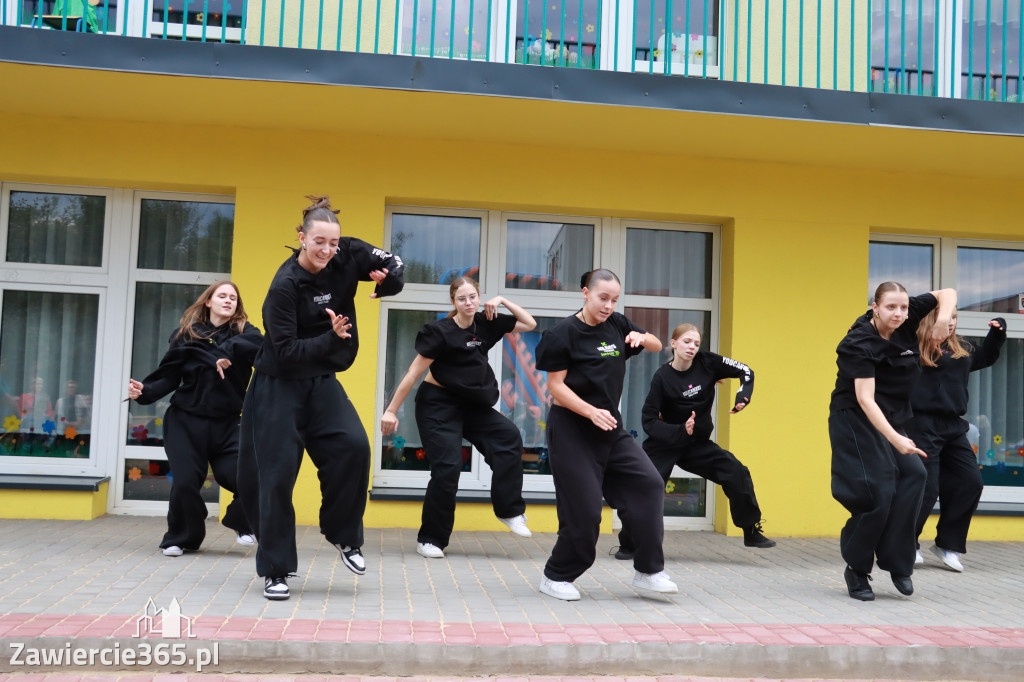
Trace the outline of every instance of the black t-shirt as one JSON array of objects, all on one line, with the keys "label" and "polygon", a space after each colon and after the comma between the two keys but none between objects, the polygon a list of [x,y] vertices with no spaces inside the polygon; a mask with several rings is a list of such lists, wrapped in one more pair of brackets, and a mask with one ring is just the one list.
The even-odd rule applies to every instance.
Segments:
[{"label": "black t-shirt", "polygon": [[[650,389],[642,411],[643,428],[653,442],[659,444],[674,445],[693,440],[708,440],[713,430],[712,409],[717,381],[726,378],[740,378],[741,382],[734,405],[749,401],[752,395],[754,378],[754,372],[743,363],[710,352],[702,351],[696,354],[690,368],[682,371],[674,369],[670,363],[661,366],[652,378]],[[696,412],[693,436],[686,435],[685,424],[692,412]]]},{"label": "black t-shirt", "polygon": [[567,370],[565,385],[584,401],[600,409],[608,410],[622,426],[618,407],[623,387],[626,360],[640,353],[644,347],[633,348],[623,341],[631,331],[646,333],[622,314],[615,312],[606,321],[594,326],[586,324],[574,314],[564,319],[544,333],[536,348],[537,368],[549,372]]},{"label": "black t-shirt", "polygon": [[[227,324],[216,327],[209,323],[198,323],[194,329],[201,338],[196,340],[183,336],[179,327],[170,337],[168,350],[157,369],[142,380],[143,390],[137,401],[140,405],[151,404],[175,390],[170,403],[181,410],[203,417],[213,418],[236,417],[240,414],[244,395],[251,376],[253,360],[262,344],[263,338],[258,328],[246,321],[242,334]],[[216,370],[216,360],[228,358],[233,363],[225,371],[223,380]]]},{"label": "black t-shirt", "polygon": [[[380,296],[395,295],[403,289],[403,263],[399,257],[355,238],[342,237],[335,255],[320,272],[314,274],[304,269],[298,262],[298,250],[281,265],[273,279],[263,306],[266,342],[255,360],[255,367],[259,372],[282,379],[305,379],[347,370],[354,361],[358,350],[358,328],[355,311],[354,298],[359,281],[371,281],[371,271],[385,269],[389,271],[387,277],[376,285],[375,292]],[[351,338],[342,339],[333,331],[328,307],[337,315],[349,318]]]},{"label": "black t-shirt", "polygon": [[870,310],[863,316],[857,319],[837,348],[837,381],[831,399],[830,409],[860,409],[854,386],[854,378],[875,378],[875,401],[891,425],[900,426],[911,418],[910,396],[921,373],[919,347],[916,333],[921,319],[938,305],[933,294],[928,293],[909,298],[908,317],[893,333],[889,340],[882,338],[871,322],[874,313]]},{"label": "black t-shirt", "polygon": [[434,360],[430,368],[431,375],[448,391],[471,402],[487,405],[494,405],[498,399],[499,391],[496,379],[487,359],[487,352],[516,326],[516,317],[506,314],[497,314],[493,320],[487,320],[485,313],[477,311],[470,326],[466,329],[459,328],[452,316],[428,323],[417,335],[415,347],[419,355]]},{"label": "black t-shirt", "polygon": [[996,318],[1001,321],[1003,329],[991,327],[980,348],[970,348],[968,357],[954,358],[950,352],[944,350],[935,367],[923,367],[922,375],[911,396],[911,404],[915,415],[925,413],[953,417],[961,416],[966,413],[968,402],[968,389],[969,373],[989,367],[995,363],[999,356],[1000,350],[1006,339],[1005,322],[1004,318]]}]

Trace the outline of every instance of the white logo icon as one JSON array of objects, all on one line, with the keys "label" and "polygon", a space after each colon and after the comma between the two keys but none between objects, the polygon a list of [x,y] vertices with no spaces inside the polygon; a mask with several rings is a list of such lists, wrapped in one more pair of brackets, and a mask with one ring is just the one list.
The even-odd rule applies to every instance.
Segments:
[{"label": "white logo icon", "polygon": [[145,636],[159,636],[165,639],[196,638],[191,629],[191,618],[182,614],[180,606],[176,598],[172,598],[170,605],[166,609],[157,607],[151,597],[146,604],[143,615],[138,617],[136,623],[136,632],[134,637],[139,638]]}]

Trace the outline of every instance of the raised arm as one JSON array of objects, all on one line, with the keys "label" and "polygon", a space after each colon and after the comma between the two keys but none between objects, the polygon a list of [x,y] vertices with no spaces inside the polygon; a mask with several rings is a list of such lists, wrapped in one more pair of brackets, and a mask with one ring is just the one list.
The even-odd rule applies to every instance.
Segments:
[{"label": "raised arm", "polygon": [[971,354],[971,359],[970,371],[977,371],[992,366],[998,359],[1002,347],[1006,339],[1006,323],[1004,318],[995,318],[989,322],[990,328],[980,348]]},{"label": "raised arm", "polygon": [[716,380],[723,378],[739,378],[740,386],[736,394],[734,405],[729,413],[736,414],[751,402],[754,383],[754,372],[750,367],[739,361],[719,355],[719,365],[715,370],[715,376]]},{"label": "raised arm", "polygon": [[512,332],[525,332],[532,331],[537,325],[536,321],[530,313],[520,306],[501,296],[497,296],[484,303],[486,319],[491,320],[496,316],[498,305],[504,305],[509,312],[516,318],[516,324]]},{"label": "raised arm", "polygon": [[397,417],[397,412],[410,391],[417,378],[427,371],[434,360],[417,354],[403,378],[395,390],[394,394],[381,419],[381,431],[383,435],[388,435],[397,429],[399,421]]},{"label": "raised arm", "polygon": [[937,346],[949,336],[949,325],[957,304],[957,293],[955,289],[948,288],[929,292],[937,299],[937,318],[930,336],[933,343]]},{"label": "raised arm", "polygon": [[918,454],[927,458],[927,454],[915,446],[914,442],[909,438],[897,432],[890,424],[877,404],[874,397],[875,391],[875,378],[854,378],[855,393],[859,404],[873,426],[902,454]]},{"label": "raised arm", "polygon": [[361,280],[371,280],[375,282],[376,286],[371,298],[379,298],[400,293],[404,287],[404,264],[401,258],[397,255],[358,240],[352,240],[353,254],[361,270],[359,274]]}]

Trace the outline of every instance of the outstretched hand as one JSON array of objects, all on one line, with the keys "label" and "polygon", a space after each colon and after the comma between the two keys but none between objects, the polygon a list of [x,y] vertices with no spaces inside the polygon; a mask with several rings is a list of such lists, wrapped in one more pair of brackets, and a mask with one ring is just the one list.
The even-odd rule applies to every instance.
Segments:
[{"label": "outstretched hand", "polygon": [[[379,284],[388,276],[388,271],[385,267],[384,269],[371,271],[368,276],[377,284]],[[376,291],[370,295],[370,299],[378,298]]]},{"label": "outstretched hand", "polygon": [[644,346],[645,338],[645,334],[634,331],[630,331],[625,338],[625,343],[634,348]]},{"label": "outstretched hand", "polygon": [[749,402],[749,398],[744,398],[742,402],[737,402],[734,407],[730,410],[730,414],[735,414],[739,412],[746,407]]},{"label": "outstretched hand", "polygon": [[327,307],[326,311],[330,317],[333,330],[340,338],[345,339],[351,338],[349,331],[353,325],[349,322],[349,318],[343,316],[339,316],[332,310]]}]

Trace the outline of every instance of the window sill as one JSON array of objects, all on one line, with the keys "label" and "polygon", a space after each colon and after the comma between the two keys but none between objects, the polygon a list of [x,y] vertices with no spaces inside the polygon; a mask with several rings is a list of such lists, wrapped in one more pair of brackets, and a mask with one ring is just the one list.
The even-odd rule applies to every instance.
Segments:
[{"label": "window sill", "polygon": [[[371,489],[369,494],[370,500],[407,501],[415,501],[422,502],[426,491],[420,488],[378,488]],[[456,502],[483,503],[490,503],[490,491],[484,490],[459,490],[456,496]],[[555,494],[551,492],[529,492],[523,491],[523,498],[527,504],[546,504],[551,505],[555,504]]]},{"label": "window sill", "polygon": [[2,474],[0,478],[0,489],[41,490],[54,490],[95,492],[99,490],[101,484],[109,481],[111,477],[87,476],[34,475]]}]

